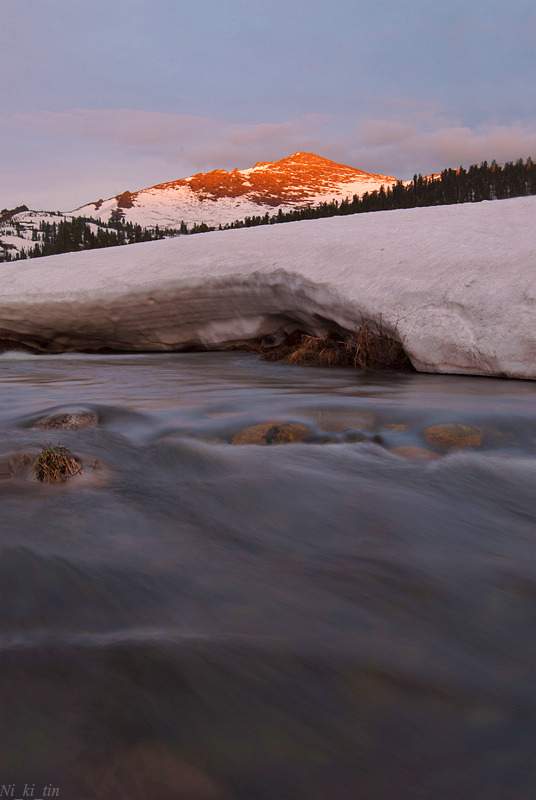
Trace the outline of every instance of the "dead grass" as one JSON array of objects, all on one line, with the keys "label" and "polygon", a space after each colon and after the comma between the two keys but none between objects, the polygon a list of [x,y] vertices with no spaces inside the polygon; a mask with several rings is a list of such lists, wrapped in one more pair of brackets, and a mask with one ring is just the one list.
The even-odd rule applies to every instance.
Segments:
[{"label": "dead grass", "polygon": [[60,446],[48,446],[41,451],[34,463],[34,472],[36,479],[41,482],[50,483],[64,482],[81,473],[82,467],[80,460],[70,452],[67,448]]},{"label": "dead grass", "polygon": [[355,333],[345,337],[334,335],[317,337],[302,333],[294,334],[282,344],[274,348],[261,349],[262,357],[271,360],[283,360],[291,364],[311,366],[342,367],[352,367],[358,369],[382,369],[413,370],[411,363],[397,335],[387,330],[381,323],[375,324],[363,323]]}]

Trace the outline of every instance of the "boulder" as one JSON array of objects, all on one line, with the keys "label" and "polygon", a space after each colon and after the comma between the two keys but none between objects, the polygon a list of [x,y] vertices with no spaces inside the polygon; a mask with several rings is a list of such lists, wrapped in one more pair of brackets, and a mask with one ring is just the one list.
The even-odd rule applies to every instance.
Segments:
[{"label": "boulder", "polygon": [[232,443],[236,445],[254,444],[259,445],[266,445],[302,442],[312,435],[310,429],[306,426],[300,423],[276,422],[265,422],[245,428],[233,436]]},{"label": "boulder", "polygon": [[416,446],[401,446],[390,449],[390,452],[402,458],[418,461],[429,461],[436,460],[441,457],[436,453],[430,450]]},{"label": "boulder", "polygon": [[44,430],[78,430],[96,426],[98,423],[98,415],[93,411],[88,410],[84,411],[68,411],[54,414],[39,418],[32,426]]},{"label": "boulder", "polygon": [[451,423],[447,424],[440,424],[427,427],[424,432],[425,437],[428,443],[436,447],[447,450],[471,448],[477,448],[481,446],[483,437],[482,432],[479,428],[468,425],[456,423]]}]

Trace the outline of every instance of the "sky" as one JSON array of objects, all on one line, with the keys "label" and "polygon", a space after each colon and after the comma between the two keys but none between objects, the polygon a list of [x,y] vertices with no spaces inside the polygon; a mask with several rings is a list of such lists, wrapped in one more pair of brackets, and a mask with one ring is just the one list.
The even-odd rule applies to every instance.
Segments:
[{"label": "sky", "polygon": [[90,201],[210,169],[251,166],[254,162],[278,159],[296,151],[310,151],[370,171],[388,173],[401,178],[486,159],[507,160],[536,154],[536,4],[533,0],[391,0],[192,0],[0,0],[0,210],[24,203],[30,207],[69,210]]}]

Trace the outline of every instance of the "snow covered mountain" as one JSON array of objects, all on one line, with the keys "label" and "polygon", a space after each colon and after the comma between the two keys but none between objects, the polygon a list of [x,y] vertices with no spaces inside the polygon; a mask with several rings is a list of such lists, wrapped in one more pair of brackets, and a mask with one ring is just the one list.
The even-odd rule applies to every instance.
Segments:
[{"label": "snow covered mountain", "polygon": [[109,199],[92,202],[69,212],[31,210],[24,206],[0,211],[0,262],[23,251],[29,253],[36,244],[42,241],[42,225],[69,221],[76,217],[86,217],[97,221],[90,226],[95,233],[100,225],[104,231],[108,223],[115,218],[147,228],[166,228],[179,229],[183,221],[188,226],[204,223],[212,227],[255,215],[276,214],[280,210],[285,211],[363,194],[395,183],[396,179],[391,176],[366,172],[356,168],[340,164],[312,153],[298,152],[276,162],[259,162],[249,169],[219,170],[198,174],[131,192],[125,191]]},{"label": "snow covered mountain", "polygon": [[259,162],[249,169],[216,170],[156,185],[135,191],[125,191],[111,198],[90,203],[74,210],[72,214],[108,220],[114,212],[119,212],[125,220],[147,227],[179,227],[182,220],[188,225],[204,223],[211,226],[228,223],[248,216],[270,214],[319,203],[363,194],[397,182],[394,177],[381,174],[368,173],[356,168],[340,164],[312,153],[298,152],[276,162]]}]

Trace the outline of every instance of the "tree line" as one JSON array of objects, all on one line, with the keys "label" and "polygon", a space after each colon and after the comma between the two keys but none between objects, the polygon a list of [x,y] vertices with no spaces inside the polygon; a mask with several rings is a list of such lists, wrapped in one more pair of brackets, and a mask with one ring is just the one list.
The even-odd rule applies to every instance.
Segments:
[{"label": "tree line", "polygon": [[[4,257],[4,261],[12,261],[84,250],[118,246],[140,242],[157,240],[176,233],[176,230],[162,229],[157,226],[150,229],[124,220],[117,215],[112,217],[107,224],[100,220],[84,217],[75,217],[54,222],[41,221],[39,227],[32,230],[32,239],[28,247],[13,254],[7,251]],[[18,235],[23,234],[20,225],[15,224]]]},{"label": "tree line", "polygon": [[501,166],[494,161],[473,165],[468,168],[446,169],[439,174],[431,176],[415,175],[411,181],[397,183],[372,192],[367,192],[360,197],[355,194],[351,199],[335,200],[317,205],[283,212],[280,208],[277,214],[252,216],[221,226],[220,229],[232,229],[262,225],[386,210],[443,205],[511,198],[536,194],[536,163],[530,158],[509,162]]}]

